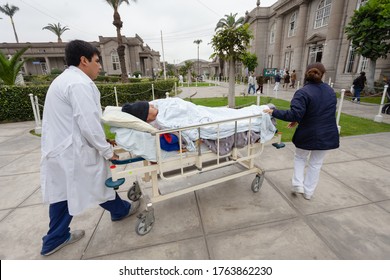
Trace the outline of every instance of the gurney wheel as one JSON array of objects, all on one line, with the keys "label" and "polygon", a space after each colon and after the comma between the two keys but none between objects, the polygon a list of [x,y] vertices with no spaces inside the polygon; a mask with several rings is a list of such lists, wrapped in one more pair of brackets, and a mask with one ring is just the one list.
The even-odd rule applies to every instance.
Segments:
[{"label": "gurney wheel", "polygon": [[132,184],[134,185],[129,189],[127,193],[127,197],[132,201],[137,201],[141,197],[142,193],[140,188],[139,185],[138,181],[136,181]]},{"label": "gurney wheel", "polygon": [[153,227],[153,222],[149,223],[147,221],[146,217],[143,217],[138,219],[136,227],[136,233],[139,235],[145,235],[150,232]]},{"label": "gurney wheel", "polygon": [[257,193],[260,189],[262,186],[264,179],[264,175],[262,174],[257,174],[255,178],[252,183],[251,188],[253,192]]}]

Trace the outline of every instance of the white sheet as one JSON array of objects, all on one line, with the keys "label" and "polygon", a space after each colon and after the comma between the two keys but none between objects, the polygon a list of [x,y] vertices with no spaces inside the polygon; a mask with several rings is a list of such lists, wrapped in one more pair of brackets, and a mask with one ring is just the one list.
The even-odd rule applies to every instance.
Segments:
[{"label": "white sheet", "polygon": [[[183,100],[179,98],[169,98],[150,101],[159,111],[157,118],[152,124],[160,129],[172,129],[230,119],[250,116],[262,114],[262,117],[252,118],[251,125],[251,131],[260,132],[260,141],[263,143],[272,139],[276,131],[275,127],[272,123],[269,114],[264,114],[263,110],[270,107],[266,105],[258,106],[254,105],[240,109],[233,109],[225,107],[208,107],[197,105]],[[155,137],[148,133],[129,128],[121,127],[111,127],[111,131],[116,134],[116,141],[120,146],[138,156],[140,156],[150,161],[156,161],[156,152]],[[181,132],[187,143],[187,151],[196,151],[194,143],[199,137],[197,128]],[[217,126],[206,126],[201,128],[201,139],[207,139],[216,140],[218,136],[217,130]],[[219,138],[224,138],[234,134],[235,126],[235,122],[230,122],[219,126]],[[238,122],[237,132],[249,131],[249,120],[243,120]]]},{"label": "white sheet", "polygon": [[[150,102],[158,109],[157,118],[153,125],[161,129],[171,129],[194,125],[202,124],[224,120],[257,115],[261,114],[263,117],[256,118],[252,118],[251,123],[251,131],[260,132],[261,138],[261,143],[268,141],[274,136],[276,129],[272,122],[269,114],[262,113],[264,109],[269,108],[266,104],[259,106],[253,105],[239,109],[233,109],[225,107],[208,107],[197,105],[179,98],[168,98],[155,100]],[[183,131],[183,136],[189,144],[186,148],[191,151],[196,149],[192,142],[199,139],[198,131],[195,129]],[[218,135],[217,130],[217,126],[207,126],[202,128],[200,138],[205,139],[217,140]],[[235,122],[230,122],[219,126],[219,138],[224,138],[234,134],[235,126]],[[249,131],[249,120],[243,120],[238,122],[237,132]]]}]

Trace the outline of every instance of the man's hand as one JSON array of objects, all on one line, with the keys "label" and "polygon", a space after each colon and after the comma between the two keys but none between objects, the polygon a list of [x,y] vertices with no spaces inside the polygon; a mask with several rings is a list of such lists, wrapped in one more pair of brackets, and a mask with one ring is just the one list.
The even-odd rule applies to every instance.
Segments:
[{"label": "man's hand", "polygon": [[114,147],[118,145],[117,144],[115,140],[107,139],[105,140]]},{"label": "man's hand", "polygon": [[273,109],[264,109],[263,112],[271,115],[272,117]]}]

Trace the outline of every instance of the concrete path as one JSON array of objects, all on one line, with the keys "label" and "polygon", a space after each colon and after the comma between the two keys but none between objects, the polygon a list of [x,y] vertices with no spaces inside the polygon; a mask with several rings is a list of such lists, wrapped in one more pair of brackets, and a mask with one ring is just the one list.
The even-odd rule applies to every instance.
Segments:
[{"label": "concrete path", "polygon": [[[0,260],[13,259],[137,259],[148,260],[161,259],[196,260],[249,259],[302,260],[313,259],[336,260],[390,259],[390,133],[384,133],[341,138],[341,148],[329,152],[324,164],[315,197],[310,201],[290,193],[294,147],[292,143],[286,143],[286,147],[278,150],[268,144],[256,164],[266,171],[264,183],[259,193],[253,193],[250,187],[254,176],[243,177],[158,203],[154,204],[156,221],[150,233],[144,236],[137,235],[135,229],[137,217],[133,216],[120,222],[111,222],[109,214],[97,206],[74,218],[71,225],[72,229],[86,229],[86,235],[82,240],[66,247],[49,257],[40,257],[41,239],[48,229],[48,206],[43,204],[39,184],[40,138],[28,133],[34,128],[34,122],[0,124],[0,215]],[[163,183],[162,187],[164,191],[174,188],[184,187],[190,182],[183,180],[173,186]],[[231,173],[236,166],[219,170],[213,175],[221,177]],[[128,180],[119,190],[121,196],[126,199],[126,193],[132,182]],[[208,96],[216,92],[219,88],[204,90],[197,90]],[[208,180],[210,175],[206,173],[191,180]]]}]

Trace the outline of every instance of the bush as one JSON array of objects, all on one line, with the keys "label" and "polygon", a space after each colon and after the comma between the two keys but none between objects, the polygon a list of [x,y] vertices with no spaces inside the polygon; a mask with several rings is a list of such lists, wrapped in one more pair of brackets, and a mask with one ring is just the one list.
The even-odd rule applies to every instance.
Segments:
[{"label": "bush", "polygon": [[[0,122],[6,122],[27,121],[34,120],[34,116],[29,95],[30,93],[37,97],[41,105],[43,105],[49,85],[49,84],[45,85],[15,86],[4,86],[0,88]],[[127,102],[133,102],[139,100],[152,100],[152,82],[144,82],[140,83],[116,84],[96,84],[101,93],[101,106],[115,106],[116,104],[114,89],[116,87],[118,98],[118,102],[120,106]],[[153,82],[154,88],[154,99],[165,98],[165,92],[171,92],[174,87],[175,80],[163,80]],[[42,117],[43,107],[40,106],[40,112]]]},{"label": "bush", "polygon": [[54,68],[51,70],[51,74],[54,75],[58,75],[62,73],[64,71],[56,68]]}]

